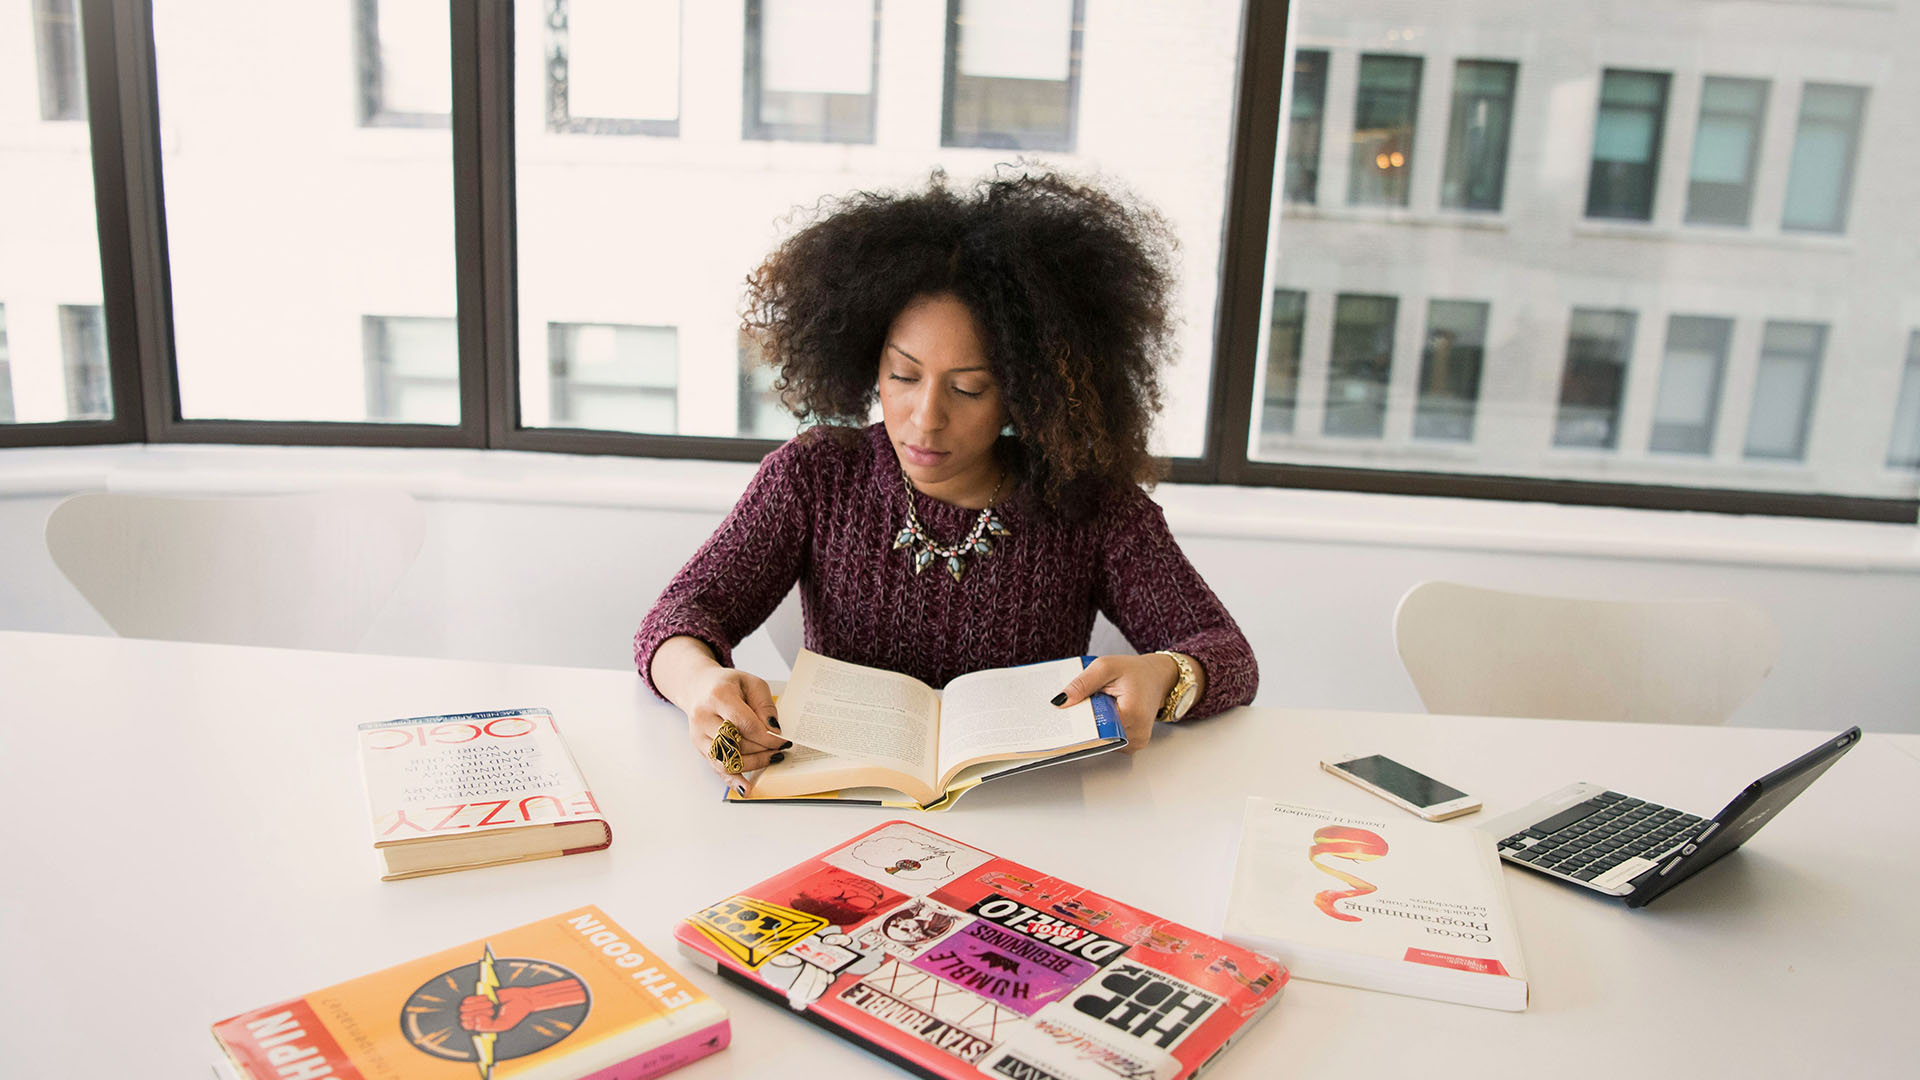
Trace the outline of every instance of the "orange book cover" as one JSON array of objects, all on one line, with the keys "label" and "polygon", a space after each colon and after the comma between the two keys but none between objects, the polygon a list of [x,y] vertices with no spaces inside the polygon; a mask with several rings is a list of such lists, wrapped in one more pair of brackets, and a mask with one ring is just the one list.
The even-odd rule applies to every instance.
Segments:
[{"label": "orange book cover", "polygon": [[731,1035],[725,1010],[601,912],[589,906],[407,962],[299,997],[243,1013],[213,1025],[213,1036],[241,1076],[257,1080],[621,1080],[644,1080],[726,1047]]}]

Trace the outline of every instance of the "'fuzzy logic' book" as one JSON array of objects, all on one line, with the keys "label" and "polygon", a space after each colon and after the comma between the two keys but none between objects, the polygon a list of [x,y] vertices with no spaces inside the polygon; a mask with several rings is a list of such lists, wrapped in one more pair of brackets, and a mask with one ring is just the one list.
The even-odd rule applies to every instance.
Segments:
[{"label": "'fuzzy logic' book", "polygon": [[887,823],[692,914],[674,931],[684,952],[715,973],[798,1011],[813,1022],[923,1077],[945,1078],[983,1076],[1179,1080],[1194,1076],[1276,1002],[1287,980],[1287,971],[1270,959],[914,825]]}]

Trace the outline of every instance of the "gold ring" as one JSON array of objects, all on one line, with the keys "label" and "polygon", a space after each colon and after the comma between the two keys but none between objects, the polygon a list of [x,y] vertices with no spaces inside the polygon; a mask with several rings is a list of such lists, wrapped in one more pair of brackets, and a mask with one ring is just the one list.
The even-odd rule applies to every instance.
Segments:
[{"label": "gold ring", "polygon": [[730,721],[722,719],[710,744],[709,755],[714,761],[720,764],[722,771],[729,775],[739,775],[742,770],[742,758],[739,743],[741,734],[738,728]]}]

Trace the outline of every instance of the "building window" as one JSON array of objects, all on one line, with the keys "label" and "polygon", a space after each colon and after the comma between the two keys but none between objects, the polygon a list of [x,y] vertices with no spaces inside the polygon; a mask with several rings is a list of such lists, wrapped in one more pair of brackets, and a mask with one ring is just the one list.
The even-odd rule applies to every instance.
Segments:
[{"label": "building window", "polygon": [[1720,405],[1722,383],[1732,331],[1732,320],[1726,318],[1674,315],[1670,319],[1654,409],[1649,449],[1658,452],[1707,456],[1711,453]]},{"label": "building window", "polygon": [[765,362],[756,339],[743,330],[739,335],[738,352],[739,371],[737,407],[737,433],[743,437],[788,439],[798,431],[799,421],[785,405],[774,386],[777,373],[773,367]]},{"label": "building window", "polygon": [[1920,469],[1920,329],[1910,335],[1907,358],[1895,413],[1895,418],[1887,458],[1889,468]]},{"label": "building window", "polygon": [[1608,69],[1604,74],[1593,145],[1586,217],[1651,221],[1670,75],[1663,73]]},{"label": "building window", "polygon": [[1423,351],[1414,423],[1414,437],[1421,440],[1472,441],[1483,366],[1489,305],[1485,302],[1434,300],[1429,303],[1427,334]]},{"label": "building window", "polygon": [[1805,458],[1808,429],[1821,368],[1827,331],[1825,324],[1790,322],[1770,322],[1766,325],[1756,378],[1753,401],[1747,429],[1745,453],[1750,458],[1799,461]]},{"label": "building window", "polygon": [[1625,375],[1631,356],[1636,319],[1634,312],[1575,308],[1572,316],[1553,441],[1556,446],[1612,449],[1617,443]]},{"label": "building window", "polygon": [[1709,77],[1703,83],[1699,120],[1693,147],[1685,219],[1688,223],[1745,226],[1749,221],[1752,191],[1769,86],[1765,80]]},{"label": "building window", "polygon": [[1337,296],[1330,361],[1324,434],[1377,439],[1383,434],[1388,386],[1392,364],[1397,307],[1396,297],[1350,294]]},{"label": "building window", "polygon": [[460,423],[460,390],[457,372],[458,357],[456,321],[451,318],[366,316],[361,320],[366,374],[368,421],[450,425]]},{"label": "building window", "polygon": [[85,86],[76,0],[33,0],[33,20],[38,67],[40,117],[46,121],[78,121],[86,118]]},{"label": "building window", "polygon": [[1360,61],[1350,168],[1349,203],[1356,205],[1407,206],[1411,160],[1416,124],[1422,62],[1421,58],[1391,55],[1362,55]]},{"label": "building window", "polygon": [[947,0],[945,111],[943,117],[943,146],[1073,151],[1079,90],[1080,44],[1084,0]]},{"label": "building window", "polygon": [[1316,203],[1329,53],[1322,50],[1301,50],[1296,52],[1287,131],[1284,199],[1289,202],[1311,204]]},{"label": "building window", "polygon": [[356,44],[359,90],[359,120],[363,126],[450,127],[451,41],[448,5],[434,0],[356,0]]},{"label": "building window", "polygon": [[15,423],[15,418],[11,373],[7,341],[4,305],[0,305],[0,423]]},{"label": "building window", "polygon": [[1453,209],[1499,211],[1502,206],[1518,64],[1512,62],[1461,60],[1456,66],[1448,147],[1441,193],[1441,205]]},{"label": "building window", "polygon": [[548,131],[569,133],[677,136],[679,124],[681,0],[546,0],[546,98]]},{"label": "building window", "polygon": [[1804,86],[1788,181],[1782,225],[1785,229],[1837,233],[1845,231],[1866,93],[1865,88],[1808,83]]},{"label": "building window", "polygon": [[677,431],[678,331],[671,326],[553,323],[548,328],[552,426],[670,434]]},{"label": "building window", "polygon": [[1266,435],[1291,435],[1295,429],[1299,374],[1304,330],[1306,293],[1298,290],[1274,290],[1260,429]]},{"label": "building window", "polygon": [[111,419],[112,412],[102,307],[90,305],[60,305],[59,314],[68,420]]},{"label": "building window", "polygon": [[873,142],[880,19],[878,0],[747,0],[745,35],[745,108],[743,137],[751,139],[869,143]]}]

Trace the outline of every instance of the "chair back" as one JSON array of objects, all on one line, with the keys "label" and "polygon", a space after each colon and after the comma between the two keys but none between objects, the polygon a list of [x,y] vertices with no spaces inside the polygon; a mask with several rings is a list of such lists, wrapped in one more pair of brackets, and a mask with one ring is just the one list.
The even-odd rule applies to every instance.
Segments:
[{"label": "chair back", "polygon": [[1780,632],[1769,614],[1753,605],[1729,600],[1622,601],[1575,599],[1507,592],[1447,582],[1425,582],[1404,594],[1393,617],[1398,654],[1430,713],[1703,724],[1721,724],[1753,693],[1774,665],[1781,648]]},{"label": "chair back", "polygon": [[81,493],[62,502],[49,517],[45,538],[53,562],[117,634],[133,637],[349,651],[358,644],[418,553],[424,537],[424,514],[412,496],[397,491],[357,490],[281,495],[203,498],[106,493]]}]

